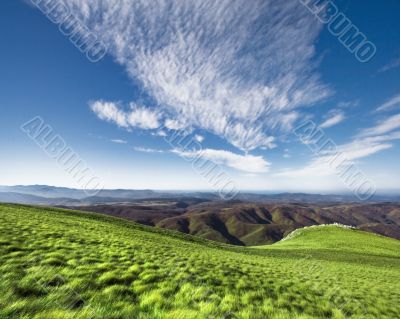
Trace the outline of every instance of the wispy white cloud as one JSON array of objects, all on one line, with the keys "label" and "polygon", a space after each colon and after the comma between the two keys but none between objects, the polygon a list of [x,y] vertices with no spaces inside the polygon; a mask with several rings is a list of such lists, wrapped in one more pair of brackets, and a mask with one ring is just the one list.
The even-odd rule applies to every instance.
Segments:
[{"label": "wispy white cloud", "polygon": [[167,132],[166,134],[165,130],[164,130],[160,129],[162,130],[158,130],[155,132],[150,133],[154,136],[166,137],[167,136]]},{"label": "wispy white cloud", "polygon": [[134,147],[134,150],[139,152],[150,153],[164,153],[164,151],[163,150],[150,148],[144,147]]},{"label": "wispy white cloud", "polygon": [[376,112],[384,111],[392,109],[399,107],[400,109],[400,94],[394,96],[381,105],[376,109]]},{"label": "wispy white cloud", "polygon": [[400,58],[398,58],[394,60],[384,66],[380,69],[379,68],[379,72],[385,72],[395,68],[400,67]]},{"label": "wispy white cloud", "polygon": [[160,126],[157,113],[154,111],[144,107],[140,107],[133,103],[129,103],[130,109],[129,111],[124,111],[118,103],[99,100],[100,101],[94,101],[89,103],[89,105],[92,110],[100,119],[115,123],[119,126],[124,128],[135,127],[143,129],[155,129]]},{"label": "wispy white cloud", "polygon": [[[309,163],[303,167],[296,169],[290,169],[277,173],[276,176],[293,177],[310,177],[334,175],[337,168],[340,163],[337,159],[339,153],[341,158],[342,158],[349,162],[369,156],[392,147],[393,145],[389,143],[384,143],[381,141],[375,141],[372,139],[358,139],[346,144],[338,146],[337,152],[331,152],[325,155],[316,157]],[[388,136],[381,139],[387,141],[400,138],[400,136],[394,137],[388,137]]]},{"label": "wispy white cloud", "polygon": [[341,161],[336,160],[339,158],[345,159],[346,161],[350,162],[367,157],[379,152],[393,147],[392,141],[400,140],[400,131],[396,131],[396,129],[400,128],[400,114],[388,118],[374,126],[370,128],[364,129],[361,133],[354,137],[352,141],[348,143],[339,145],[317,155],[307,164],[303,167],[295,169],[287,169],[276,174],[278,176],[290,177],[313,176],[319,176],[334,175],[337,168]]},{"label": "wispy white cloud", "polygon": [[149,108],[140,107],[132,103],[130,105],[132,109],[127,115],[127,120],[129,124],[133,127],[138,127],[144,129],[154,129],[159,128],[160,124],[158,120],[158,114],[155,112],[148,109]]},{"label": "wispy white cloud", "polygon": [[197,142],[202,143],[204,140],[205,139],[204,136],[198,134],[197,133],[194,137]]},{"label": "wispy white cloud", "polygon": [[118,126],[127,128],[128,126],[126,115],[124,112],[119,109],[116,103],[103,101],[99,100],[99,101],[90,102],[89,104],[91,109],[100,119],[117,124]]},{"label": "wispy white cloud", "polygon": [[322,123],[320,125],[321,128],[328,128],[336,125],[342,122],[346,118],[343,112],[339,110],[332,110],[334,111],[330,112],[329,117]]},{"label": "wispy white cloud", "polygon": [[339,109],[344,108],[350,108],[359,106],[360,102],[361,101],[357,99],[357,100],[346,101],[342,101],[338,103],[336,107]]},{"label": "wispy white cloud", "polygon": [[187,128],[187,124],[180,119],[181,120],[171,119],[169,118],[165,120],[164,125],[167,129],[174,130],[182,130],[186,128]]},{"label": "wispy white cloud", "polygon": [[242,171],[252,173],[263,173],[268,172],[270,163],[265,160],[262,156],[244,155],[237,154],[232,152],[223,150],[207,149],[196,151],[184,151],[176,149],[171,151],[185,158],[200,158],[212,161],[212,162],[230,167]]},{"label": "wispy white cloud", "polygon": [[127,144],[127,141],[126,140],[118,139],[111,139],[110,141],[114,143],[121,144]]},{"label": "wispy white cloud", "polygon": [[[297,0],[279,1],[253,0],[250,6],[247,0],[198,1],[194,0],[181,1],[165,0],[152,1],[142,0],[130,1],[68,0],[68,5],[81,20],[99,35],[109,48],[112,55],[158,104],[158,112],[166,119],[171,119],[168,128],[178,123],[189,129],[200,128],[223,138],[240,149],[249,151],[258,147],[274,147],[274,136],[290,131],[294,121],[301,115],[300,107],[312,105],[331,93],[320,81],[316,68],[314,43],[323,26]],[[126,119],[115,123],[126,125],[130,122]]]},{"label": "wispy white cloud", "polygon": [[359,136],[365,137],[369,136],[373,136],[387,133],[396,129],[400,128],[400,114],[396,114],[396,115],[391,116],[381,121],[376,125],[372,127],[362,130]]}]

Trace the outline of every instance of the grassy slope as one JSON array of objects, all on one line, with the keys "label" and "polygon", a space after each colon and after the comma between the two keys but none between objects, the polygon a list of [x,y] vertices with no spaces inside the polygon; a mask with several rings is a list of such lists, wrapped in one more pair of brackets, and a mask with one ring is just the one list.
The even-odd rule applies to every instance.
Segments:
[{"label": "grassy slope", "polygon": [[178,233],[146,227],[118,219],[96,214],[12,205],[0,205],[0,318],[156,318],[246,318],[251,319],[282,318],[399,318],[400,308],[400,241],[357,231],[328,227],[305,230],[294,238],[262,249],[240,248],[212,242]]},{"label": "grassy slope", "polygon": [[379,256],[387,256],[400,257],[400,241],[395,239],[390,238],[353,229],[343,228],[331,225],[326,226],[316,226],[299,229],[293,232],[293,236],[287,240],[283,240],[273,245],[256,247],[256,248],[273,249],[281,249],[300,250],[304,249],[315,250],[319,250],[328,249],[335,252],[346,252]]}]

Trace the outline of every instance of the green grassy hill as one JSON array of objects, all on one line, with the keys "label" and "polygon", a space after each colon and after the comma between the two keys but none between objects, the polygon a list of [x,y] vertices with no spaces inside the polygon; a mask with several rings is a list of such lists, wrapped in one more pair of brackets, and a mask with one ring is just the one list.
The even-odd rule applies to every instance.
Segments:
[{"label": "green grassy hill", "polygon": [[271,249],[302,250],[306,249],[319,251],[328,249],[334,253],[353,253],[377,256],[387,256],[400,257],[400,241],[379,235],[365,232],[347,227],[340,227],[340,225],[321,225],[302,228],[294,231],[281,241],[273,245],[263,246],[256,246],[256,248]]},{"label": "green grassy hill", "polygon": [[329,226],[304,229],[291,238],[270,246],[247,248],[226,245],[175,232],[143,226],[124,220],[97,214],[57,209],[48,209],[14,205],[0,205],[0,318],[105,318],[152,318],[190,319],[195,318],[297,319],[320,318],[400,318],[400,241],[358,231]]}]

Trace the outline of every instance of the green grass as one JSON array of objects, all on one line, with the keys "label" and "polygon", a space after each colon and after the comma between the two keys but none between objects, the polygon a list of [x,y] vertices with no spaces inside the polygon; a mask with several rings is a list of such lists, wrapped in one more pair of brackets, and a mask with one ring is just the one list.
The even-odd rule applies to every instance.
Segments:
[{"label": "green grass", "polygon": [[302,250],[306,249],[318,251],[328,249],[333,253],[337,252],[342,253],[360,254],[380,256],[387,256],[400,257],[400,241],[390,238],[381,236],[377,234],[365,232],[333,225],[321,225],[302,228],[295,231],[287,236],[288,240],[285,239],[273,245],[265,246],[259,246],[254,248],[269,249],[279,249],[283,248],[287,250]]},{"label": "green grass", "polygon": [[123,220],[97,214],[14,205],[0,205],[0,318],[105,318],[152,318],[188,319],[195,318],[291,319],[326,318],[400,318],[400,241],[358,231],[330,226],[304,229],[291,239],[269,246],[247,248],[225,245],[171,231],[147,227]]}]

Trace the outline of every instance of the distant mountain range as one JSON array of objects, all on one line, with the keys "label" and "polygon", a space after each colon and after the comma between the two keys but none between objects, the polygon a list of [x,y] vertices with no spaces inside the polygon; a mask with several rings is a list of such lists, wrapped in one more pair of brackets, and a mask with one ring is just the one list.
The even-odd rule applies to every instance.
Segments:
[{"label": "distant mountain range", "polygon": [[151,226],[170,229],[212,240],[238,245],[258,245],[276,242],[295,229],[312,225],[339,223],[355,226],[360,229],[395,238],[400,239],[400,196],[376,196],[368,202],[360,202],[353,195],[330,195],[295,193],[265,194],[249,193],[241,193],[233,200],[227,201],[221,200],[218,194],[210,192],[190,192],[114,189],[101,191],[95,196],[88,196],[83,190],[41,185],[31,186],[0,186],[0,202],[64,207],[116,216]]},{"label": "distant mountain range", "polygon": [[190,198],[179,200],[143,200],[134,204],[114,204],[71,207],[75,209],[95,212],[132,220],[139,223],[151,226],[170,229],[212,240],[238,245],[252,246],[273,243],[281,239],[293,230],[307,226],[338,223],[353,226],[363,230],[395,238],[400,239],[400,203],[278,203],[271,203],[209,201],[198,199]]},{"label": "distant mountain range", "polygon": [[[120,203],[132,203],[138,200],[151,199],[197,198],[209,201],[219,201],[221,200],[217,193],[209,192],[189,192],[167,191],[141,190],[117,189],[108,189],[102,190],[94,196],[87,195],[95,192],[89,192],[79,189],[41,185],[30,185],[28,186],[18,185],[16,186],[0,186],[0,202],[8,202],[25,204],[48,205],[58,205],[75,206]],[[358,198],[350,194],[338,195],[334,194],[330,195],[299,193],[289,193],[269,194],[242,192],[237,195],[234,200],[239,201],[262,202],[290,202],[311,203],[334,202],[359,202]],[[396,202],[400,201],[400,195],[375,195],[368,202]]]}]

